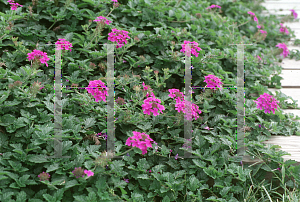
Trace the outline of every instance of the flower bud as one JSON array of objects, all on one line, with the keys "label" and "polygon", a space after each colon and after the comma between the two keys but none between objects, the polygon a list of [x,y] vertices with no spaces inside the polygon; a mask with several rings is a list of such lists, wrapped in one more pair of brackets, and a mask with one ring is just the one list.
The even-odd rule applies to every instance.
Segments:
[{"label": "flower bud", "polygon": [[171,41],[171,43],[174,47],[175,44],[175,41]]},{"label": "flower bud", "polygon": [[201,18],[202,17],[200,13],[196,13],[196,17],[199,18]]},{"label": "flower bud", "polygon": [[14,86],[20,87],[22,84],[22,82],[20,81],[15,81],[14,84]]},{"label": "flower bud", "polygon": [[96,67],[96,65],[94,63],[90,62],[89,67],[93,69],[97,68]]},{"label": "flower bud", "polygon": [[154,73],[156,76],[158,75],[159,71],[155,70]]},{"label": "flower bud", "polygon": [[145,61],[145,57],[142,55],[140,56],[138,56],[142,59],[143,63]]},{"label": "flower bud", "polygon": [[38,176],[41,182],[42,181],[48,180],[49,182],[50,175],[48,173],[42,172],[44,173],[40,173]]},{"label": "flower bud", "polygon": [[117,97],[119,98],[115,101],[120,105],[121,105],[125,104],[125,100],[122,98]]},{"label": "flower bud", "polygon": [[10,90],[14,88],[14,84],[9,84],[8,87]]},{"label": "flower bud", "polygon": [[133,88],[136,92],[140,92],[141,91],[141,87],[139,86],[134,86]]},{"label": "flower bud", "polygon": [[75,167],[74,171],[72,171],[72,172],[76,178],[80,177],[84,177],[84,171],[81,167],[77,168]]},{"label": "flower bud", "polygon": [[136,35],[134,38],[135,41],[139,42],[140,40]]}]

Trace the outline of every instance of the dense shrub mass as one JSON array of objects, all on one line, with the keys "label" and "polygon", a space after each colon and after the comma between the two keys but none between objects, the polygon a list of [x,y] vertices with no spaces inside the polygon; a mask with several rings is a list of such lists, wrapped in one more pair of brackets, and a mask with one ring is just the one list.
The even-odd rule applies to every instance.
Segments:
[{"label": "dense shrub mass", "polygon": [[[291,160],[284,162],[282,156],[287,152],[275,151],[276,146],[266,148],[262,142],[272,135],[299,135],[300,126],[291,115],[284,115],[282,109],[297,108],[297,103],[287,103],[288,97],[282,93],[274,95],[268,91],[267,87],[280,88],[281,60],[285,57],[299,57],[298,53],[290,53],[286,45],[294,33],[281,23],[295,20],[298,14],[292,9],[290,15],[281,19],[259,15],[263,9],[257,2],[237,0],[118,0],[86,0],[8,1],[2,0],[0,4],[1,21],[0,28],[1,51],[0,74],[0,201],[56,202],[87,201],[91,202],[106,201],[245,201],[288,200],[286,193],[290,190],[299,190],[300,168]],[[262,159],[262,164],[244,164],[241,158],[232,158],[236,155],[237,107],[237,44],[253,44],[244,46],[245,108],[245,144],[248,154]],[[60,45],[62,53],[62,113],[62,155],[71,158],[44,158],[54,155],[54,74],[56,45]],[[104,44],[114,44],[114,71],[115,83],[114,94],[115,154],[107,151],[107,99],[109,95],[107,85],[107,48]],[[185,89],[185,63],[190,55],[191,59],[192,85],[201,88]],[[192,136],[187,140],[184,135],[184,119],[192,121]],[[185,96],[188,89],[192,94],[190,102]],[[192,154],[192,158],[185,158],[185,150]],[[266,174],[273,174],[266,180]]]}]

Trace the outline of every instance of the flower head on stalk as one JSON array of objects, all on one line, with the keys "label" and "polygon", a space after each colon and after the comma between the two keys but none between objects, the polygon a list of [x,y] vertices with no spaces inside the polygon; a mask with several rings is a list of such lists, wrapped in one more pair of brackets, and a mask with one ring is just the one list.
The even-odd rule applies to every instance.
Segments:
[{"label": "flower head on stalk", "polygon": [[61,49],[60,46],[58,46],[58,50],[61,50],[59,49],[64,50],[62,49],[69,50],[70,50],[71,53],[71,47],[74,47],[71,45],[73,44],[68,41],[65,40],[67,39],[58,39],[60,40],[55,43],[56,45],[61,44]]},{"label": "flower head on stalk", "polygon": [[46,64],[47,68],[48,66],[47,61],[51,59],[47,57],[47,53],[45,52],[43,52],[39,50],[34,49],[36,50],[32,51],[34,52],[28,53],[28,57],[27,58],[29,61],[32,60],[35,62],[39,63],[40,62],[44,64]]},{"label": "flower head on stalk", "polygon": [[292,11],[292,14],[294,17],[296,19],[298,15],[295,11],[296,10],[291,9],[290,11]]},{"label": "flower head on stalk", "polygon": [[[184,44],[182,45],[182,49],[179,51],[185,53],[186,49],[185,51],[186,47],[186,44],[192,44],[190,45],[191,47],[191,53],[197,57],[198,57],[199,53],[196,52],[196,50],[198,51],[202,50],[199,46],[198,48],[198,43],[194,41],[192,42],[188,41],[184,41]],[[187,55],[190,56],[190,54]]]},{"label": "flower head on stalk", "polygon": [[129,146],[140,148],[142,151],[142,155],[146,154],[147,153],[147,149],[148,147],[152,148],[152,146],[151,142],[154,141],[154,140],[150,138],[150,136],[144,133],[136,132],[138,131],[133,131],[133,136],[128,138],[126,141],[126,145]]},{"label": "flower head on stalk", "polygon": [[50,177],[49,173],[47,173],[43,172],[38,175],[38,176],[41,182],[42,181],[48,180],[48,182]]},{"label": "flower head on stalk", "polygon": [[120,48],[120,47],[124,46],[124,43],[127,44],[127,42],[126,38],[130,39],[130,37],[126,34],[130,33],[128,31],[120,30],[114,28],[113,30],[112,28],[112,32],[107,35],[109,35],[108,40],[109,40],[113,42],[117,42],[119,45],[116,46],[116,48]]},{"label": "flower head on stalk", "polygon": [[215,91],[216,89],[216,87],[221,87],[222,84],[224,84],[220,81],[223,79],[220,79],[214,75],[207,75],[209,76],[205,76],[205,78],[204,83],[205,81],[207,83],[207,87],[211,87],[211,90],[213,87]]},{"label": "flower head on stalk", "polygon": [[280,43],[275,46],[277,47],[283,50],[283,52],[279,55],[285,56],[283,57],[287,57],[289,55],[289,51],[285,43]]},{"label": "flower head on stalk", "polygon": [[264,95],[260,95],[260,96],[255,102],[255,100],[253,101],[257,104],[257,108],[261,110],[266,110],[263,112],[267,113],[271,113],[269,112],[272,111],[274,115],[275,113],[275,109],[279,108],[278,107],[278,104],[276,104],[280,102],[276,100],[273,96],[266,93],[262,94]]},{"label": "flower head on stalk", "polygon": [[[144,104],[142,105],[142,109],[145,115],[146,114],[151,115],[152,112],[154,116],[160,115],[159,114],[158,110],[159,111],[163,114],[163,112],[161,111],[165,110],[165,107],[162,105],[158,103],[161,103],[160,99],[156,98],[153,95],[152,97],[148,97],[148,98],[144,100]],[[154,95],[153,92],[152,94]]]},{"label": "flower head on stalk", "polygon": [[24,6],[17,3],[14,3],[14,0],[9,0],[7,1],[11,6],[11,10],[17,10],[18,6],[22,7]]},{"label": "flower head on stalk", "polygon": [[285,28],[281,22],[280,24],[281,28],[280,26],[280,32],[282,33],[286,33],[288,36],[289,32],[288,29],[286,27]]},{"label": "flower head on stalk", "polygon": [[92,80],[94,81],[90,81],[88,87],[86,88],[85,89],[94,96],[96,102],[98,102],[102,100],[105,102],[106,102],[106,96],[108,96],[107,90],[109,89],[105,86],[105,85],[101,80]]}]

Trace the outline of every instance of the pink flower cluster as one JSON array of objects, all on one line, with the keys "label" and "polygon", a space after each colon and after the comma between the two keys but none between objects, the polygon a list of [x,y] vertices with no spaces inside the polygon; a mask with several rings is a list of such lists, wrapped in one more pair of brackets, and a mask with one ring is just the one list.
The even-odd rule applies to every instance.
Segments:
[{"label": "pink flower cluster", "polygon": [[86,174],[89,176],[87,177],[94,176],[94,173],[90,170],[83,170],[81,167],[77,168],[75,166],[75,168],[72,172],[76,178],[83,177],[84,177],[84,174]]},{"label": "pink flower cluster", "polygon": [[258,54],[257,56],[260,61],[262,60]]},{"label": "pink flower cluster", "polygon": [[217,5],[212,5],[207,8],[206,9],[216,8],[214,7],[219,8],[221,9],[221,7]]},{"label": "pink flower cluster", "polygon": [[[220,79],[214,75],[207,75],[209,76],[205,76],[205,78],[204,82],[208,83],[207,84],[207,87],[211,87],[215,88],[213,89],[216,90],[216,87],[221,87],[221,84],[224,84],[220,81],[223,79]],[[213,88],[209,88],[211,89]]]},{"label": "pink flower cluster", "polygon": [[[184,41],[184,45],[182,45],[182,49],[179,51],[185,53],[185,44],[192,44],[191,47],[191,53],[197,57],[198,57],[199,53],[197,53],[195,49],[199,50],[197,51],[203,50],[199,47],[197,47],[198,45],[199,44],[194,41],[192,42],[188,41]],[[189,54],[188,56],[190,56]]]},{"label": "pink flower cluster", "polygon": [[112,28],[112,32],[107,35],[109,35],[108,40],[112,41],[113,42],[117,41],[119,45],[116,46],[116,48],[122,47],[125,44],[123,43],[127,44],[126,38],[130,39],[130,37],[126,34],[130,33],[128,31],[120,30],[118,30],[114,28],[113,30]]},{"label": "pink flower cluster", "polygon": [[152,112],[154,116],[160,115],[159,114],[158,110],[159,112],[159,109],[162,114],[164,113],[161,111],[165,110],[165,107],[162,105],[158,103],[161,103],[160,99],[156,98],[155,97],[152,91],[152,97],[148,97],[148,98],[144,100],[144,104],[142,104],[142,109],[145,115],[146,114],[151,115]]},{"label": "pink flower cluster", "polygon": [[266,93],[262,94],[264,95],[260,95],[260,96],[255,102],[255,100],[253,101],[257,104],[257,108],[261,110],[264,109],[265,111],[263,112],[267,113],[270,113],[270,109],[275,115],[275,110],[273,109],[277,109],[279,101],[278,101],[272,96]]},{"label": "pink flower cluster", "polygon": [[263,34],[267,34],[267,32],[263,30],[258,30]]},{"label": "pink flower cluster", "polygon": [[290,11],[292,11],[292,16],[293,14],[295,19],[296,19],[298,15],[295,11],[296,10],[291,9]]},{"label": "pink flower cluster", "polygon": [[288,35],[289,33],[288,29],[286,27],[285,28],[281,22],[280,24],[281,28],[280,26],[280,32],[285,33]]},{"label": "pink flower cluster", "polygon": [[47,56],[47,53],[45,52],[41,52],[43,51],[37,50],[35,49],[33,52],[29,53],[28,52],[28,56],[27,58],[30,62],[30,60],[39,61],[42,63],[46,64],[47,68],[48,66],[47,61],[50,60]]},{"label": "pink flower cluster", "polygon": [[136,132],[138,131],[133,131],[133,136],[128,138],[126,141],[126,145],[129,146],[131,146],[139,148],[142,150],[142,155],[146,154],[147,153],[147,149],[148,147],[152,148],[152,146],[151,141],[155,141],[154,140],[150,138],[150,136],[144,133]]},{"label": "pink flower cluster", "polygon": [[[202,113],[200,109],[199,111],[199,107],[195,104],[188,101],[187,102],[189,107],[192,103],[192,108],[191,113],[192,113],[191,115],[193,116],[188,116],[187,114],[185,118],[188,120],[192,120],[192,118],[195,118],[196,121],[199,117],[199,115],[197,115]],[[186,100],[179,100],[181,101],[176,101],[175,108],[180,114],[181,110],[183,113],[187,113],[186,112],[184,109],[186,104]]]},{"label": "pink flower cluster", "polygon": [[[61,50],[65,49],[66,50],[70,50],[71,53],[71,47],[74,47],[71,45],[73,44],[68,41],[65,40],[67,39],[58,39],[60,40],[55,43],[56,44],[61,44]],[[59,48],[58,50],[60,50]]]},{"label": "pink flower cluster", "polygon": [[283,51],[280,55],[284,55],[282,56],[287,57],[289,55],[289,51],[285,43],[280,43],[277,45],[275,46],[284,50]]},{"label": "pink flower cluster", "polygon": [[107,90],[109,89],[105,86],[105,84],[100,80],[92,80],[94,81],[90,81],[88,87],[86,88],[85,89],[94,96],[96,102],[98,102],[102,100],[105,102],[106,102],[106,96],[108,96]]},{"label": "pink flower cluster", "polygon": [[94,21],[99,22],[104,22],[105,19],[105,23],[108,25],[111,25],[109,23],[113,22],[108,20],[104,17],[102,16],[97,17]]},{"label": "pink flower cluster", "polygon": [[[179,113],[181,112],[186,113],[185,110],[184,111],[186,101],[184,100],[184,96],[182,92],[179,91],[179,89],[169,89],[170,94],[168,96],[172,98],[175,98],[176,102],[175,107],[175,111],[176,109]],[[192,112],[192,117],[188,117],[186,116],[187,119],[190,120],[193,118],[195,118],[196,121],[199,117],[197,113],[201,114],[202,113],[198,106],[196,104],[192,103],[192,107],[191,114]],[[188,102],[189,107],[191,103],[192,102]]]},{"label": "pink flower cluster", "polygon": [[112,0],[112,2],[116,2],[117,4],[117,0]]},{"label": "pink flower cluster", "polygon": [[22,7],[24,6],[17,3],[14,3],[14,0],[9,0],[7,1],[11,6],[11,10],[17,10],[18,6]]},{"label": "pink flower cluster", "polygon": [[[254,16],[253,20],[256,21],[258,25],[258,20],[255,14],[253,12],[249,11],[248,14],[250,14],[251,16]],[[259,26],[259,25],[258,26]],[[259,27],[260,28],[260,27]]]}]

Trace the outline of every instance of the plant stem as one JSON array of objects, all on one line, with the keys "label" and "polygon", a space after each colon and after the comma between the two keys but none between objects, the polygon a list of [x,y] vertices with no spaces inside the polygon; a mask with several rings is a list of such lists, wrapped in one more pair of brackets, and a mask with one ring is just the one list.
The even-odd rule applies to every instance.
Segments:
[{"label": "plant stem", "polygon": [[134,147],[132,147],[132,148],[128,150],[123,153],[114,155],[116,156],[120,156],[124,155],[124,154],[129,152],[130,151],[134,149]]}]

